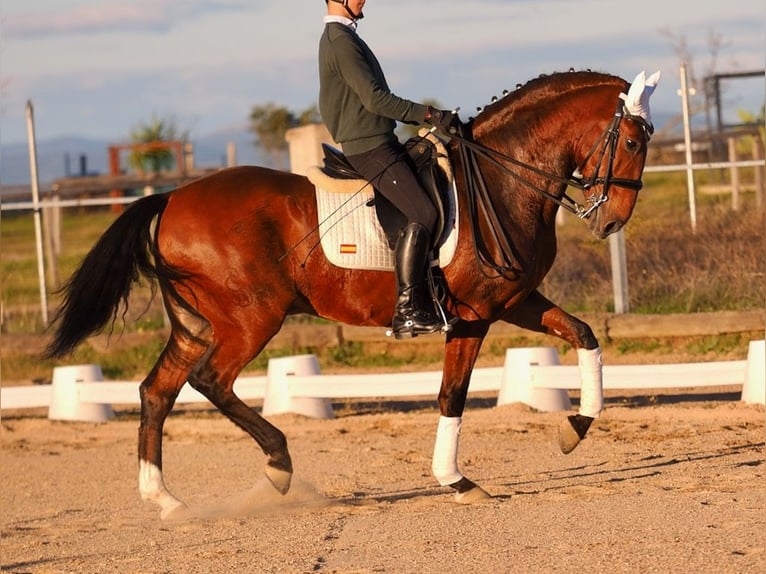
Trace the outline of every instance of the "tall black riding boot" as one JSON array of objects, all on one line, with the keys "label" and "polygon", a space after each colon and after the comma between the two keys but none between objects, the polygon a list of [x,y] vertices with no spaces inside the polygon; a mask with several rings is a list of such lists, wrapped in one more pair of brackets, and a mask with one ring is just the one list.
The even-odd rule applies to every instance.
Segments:
[{"label": "tall black riding boot", "polygon": [[392,331],[397,339],[411,338],[421,334],[430,334],[440,331],[444,326],[444,322],[435,315],[433,301],[427,293],[426,276],[426,268],[430,246],[430,236],[426,228],[418,223],[409,223],[400,234],[395,250],[395,259],[398,299],[392,322]]}]

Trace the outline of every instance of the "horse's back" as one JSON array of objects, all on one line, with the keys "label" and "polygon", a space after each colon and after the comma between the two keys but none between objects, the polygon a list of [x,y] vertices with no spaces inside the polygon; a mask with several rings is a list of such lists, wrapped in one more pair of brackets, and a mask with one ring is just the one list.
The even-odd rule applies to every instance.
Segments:
[{"label": "horse's back", "polygon": [[267,201],[276,201],[279,197],[290,196],[294,197],[305,195],[313,188],[305,177],[293,173],[257,166],[246,165],[222,169],[187,184],[172,192],[171,202],[180,201],[187,203],[192,210],[202,203],[209,209],[219,205],[223,207],[235,202],[239,205],[262,204]]},{"label": "horse's back", "polygon": [[256,166],[240,166],[219,171],[190,183],[172,192],[161,220],[158,232],[159,249],[166,259],[184,262],[184,267],[198,267],[215,261],[220,265],[242,268],[249,260],[269,254],[274,258],[279,257],[292,242],[316,221],[316,209],[313,200],[313,188],[306,178],[298,175]]}]

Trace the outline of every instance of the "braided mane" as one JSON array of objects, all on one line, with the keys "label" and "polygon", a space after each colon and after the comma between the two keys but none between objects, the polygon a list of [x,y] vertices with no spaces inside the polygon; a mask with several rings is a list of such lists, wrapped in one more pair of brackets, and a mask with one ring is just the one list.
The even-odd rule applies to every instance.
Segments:
[{"label": "braided mane", "polygon": [[526,82],[496,101],[486,106],[475,119],[485,119],[487,115],[494,115],[509,106],[517,108],[538,103],[540,99],[564,93],[574,89],[597,87],[605,85],[616,85],[622,87],[626,91],[630,84],[623,79],[613,75],[588,70],[580,71],[569,70],[565,72],[555,72],[551,74],[543,74]]}]

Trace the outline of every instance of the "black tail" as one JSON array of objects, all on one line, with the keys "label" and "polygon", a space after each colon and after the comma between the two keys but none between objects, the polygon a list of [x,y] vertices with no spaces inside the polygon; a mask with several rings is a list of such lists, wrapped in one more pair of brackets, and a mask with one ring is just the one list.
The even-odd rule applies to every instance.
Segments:
[{"label": "black tail", "polygon": [[54,317],[55,334],[44,352],[44,356],[50,358],[60,357],[71,353],[85,338],[102,330],[110,319],[113,324],[122,303],[127,309],[127,300],[133,283],[141,276],[157,277],[157,269],[150,254],[152,243],[150,228],[151,220],[162,213],[168,201],[168,194],[157,194],[142,198],[133,203],[104,233],[82,262],[76,272],[63,284],[64,301]]}]

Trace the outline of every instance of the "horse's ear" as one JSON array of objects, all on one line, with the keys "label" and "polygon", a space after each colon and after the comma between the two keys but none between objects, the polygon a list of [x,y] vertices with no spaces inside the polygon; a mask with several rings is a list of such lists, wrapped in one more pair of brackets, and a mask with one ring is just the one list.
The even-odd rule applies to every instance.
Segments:
[{"label": "horse's ear", "polygon": [[632,115],[641,117],[651,125],[651,118],[649,106],[649,98],[654,91],[659,81],[661,73],[657,71],[648,78],[646,78],[645,71],[641,71],[635,78],[629,89],[628,94],[624,97],[625,101],[625,109]]}]

